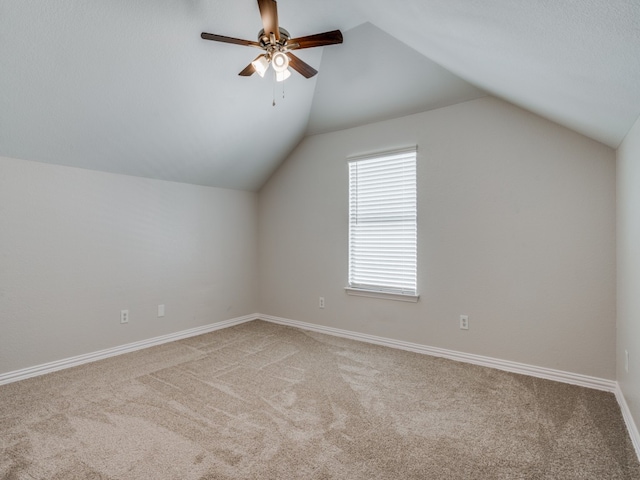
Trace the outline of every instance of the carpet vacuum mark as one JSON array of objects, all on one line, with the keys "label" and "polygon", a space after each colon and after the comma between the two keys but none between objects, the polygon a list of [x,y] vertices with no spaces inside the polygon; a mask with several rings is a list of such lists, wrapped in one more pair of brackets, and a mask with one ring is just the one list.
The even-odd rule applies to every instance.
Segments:
[{"label": "carpet vacuum mark", "polygon": [[640,479],[640,467],[613,394],[261,322],[253,322],[0,387],[0,479],[313,479]]}]

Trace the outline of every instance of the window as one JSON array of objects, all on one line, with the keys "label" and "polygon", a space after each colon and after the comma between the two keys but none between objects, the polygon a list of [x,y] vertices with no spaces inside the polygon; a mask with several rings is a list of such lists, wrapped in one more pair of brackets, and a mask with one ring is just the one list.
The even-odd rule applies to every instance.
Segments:
[{"label": "window", "polygon": [[349,283],[346,289],[349,294],[380,297],[406,301],[417,301],[417,240],[416,147],[410,149],[360,157],[349,158]]}]

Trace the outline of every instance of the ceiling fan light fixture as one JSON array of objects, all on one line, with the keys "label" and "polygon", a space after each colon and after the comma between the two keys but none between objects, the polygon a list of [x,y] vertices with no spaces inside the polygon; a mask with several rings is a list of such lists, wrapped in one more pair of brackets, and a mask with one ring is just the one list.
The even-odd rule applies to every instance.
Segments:
[{"label": "ceiling fan light fixture", "polygon": [[287,71],[289,64],[289,57],[285,53],[281,52],[276,52],[272,57],[271,61],[274,69],[277,73],[281,73]]},{"label": "ceiling fan light fixture", "polygon": [[285,70],[281,72],[277,71],[276,72],[276,80],[277,82],[281,82],[285,80],[290,77],[291,73],[288,69]]},{"label": "ceiling fan light fixture", "polygon": [[266,57],[266,55],[263,55],[258,58],[252,62],[252,64],[256,72],[263,78],[269,66],[269,62]]}]

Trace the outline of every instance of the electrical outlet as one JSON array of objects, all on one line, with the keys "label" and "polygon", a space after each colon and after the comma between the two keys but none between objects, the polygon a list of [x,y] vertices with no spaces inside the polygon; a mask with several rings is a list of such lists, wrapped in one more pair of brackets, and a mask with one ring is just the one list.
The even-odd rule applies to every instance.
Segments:
[{"label": "electrical outlet", "polygon": [[459,320],[459,325],[460,329],[467,330],[469,329],[469,319],[468,315],[460,315]]},{"label": "electrical outlet", "polygon": [[325,308],[325,298],[323,297],[319,297],[319,302],[318,307],[322,309]]},{"label": "electrical outlet", "polygon": [[625,357],[625,372],[629,373],[629,354],[627,350],[624,351]]},{"label": "electrical outlet", "polygon": [[165,305],[163,304],[159,305],[158,306],[158,312],[157,316],[160,317],[164,317],[165,315]]},{"label": "electrical outlet", "polygon": [[120,321],[121,324],[124,324],[129,322],[129,311],[127,310],[121,310]]}]

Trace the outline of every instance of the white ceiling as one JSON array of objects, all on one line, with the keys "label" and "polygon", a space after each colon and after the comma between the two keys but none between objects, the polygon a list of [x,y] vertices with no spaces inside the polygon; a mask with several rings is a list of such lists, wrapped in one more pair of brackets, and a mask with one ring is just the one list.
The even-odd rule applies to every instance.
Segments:
[{"label": "white ceiling", "polygon": [[255,49],[201,40],[202,31],[254,40],[261,25],[256,0],[100,0],[3,0],[0,4],[0,155],[119,173],[221,187],[257,190],[306,134],[328,131],[438,107],[481,96],[488,92],[616,148],[640,113],[640,0],[553,0],[541,1],[485,0],[322,0],[278,0],[280,24],[296,37],[341,28],[346,39],[343,45],[300,51],[298,55],[321,72],[310,81],[296,74],[284,83],[285,99],[279,83],[273,108],[274,82],[257,77],[241,78],[236,74],[258,54]]},{"label": "white ceiling", "polygon": [[361,124],[425,111],[485,96],[485,92],[471,85],[370,23],[366,23],[344,32],[344,44],[339,47],[325,48],[319,70],[323,73],[318,76],[307,131],[308,135],[347,128]]}]

